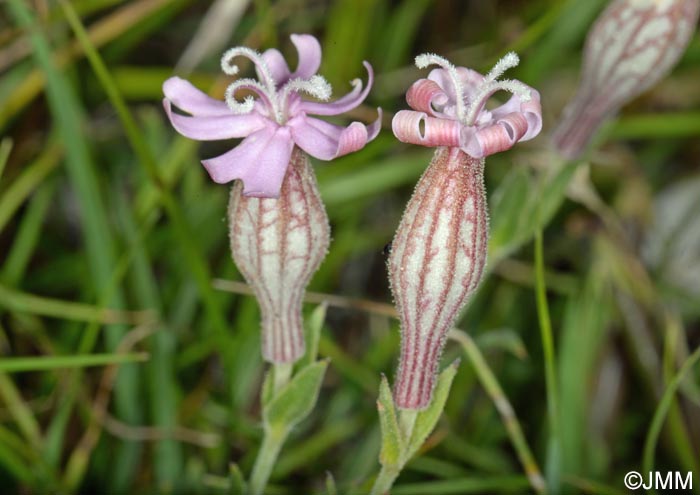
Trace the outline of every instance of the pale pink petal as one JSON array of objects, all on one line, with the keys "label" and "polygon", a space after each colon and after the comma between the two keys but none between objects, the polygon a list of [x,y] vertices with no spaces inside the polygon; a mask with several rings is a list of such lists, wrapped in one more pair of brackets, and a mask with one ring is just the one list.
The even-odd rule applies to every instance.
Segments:
[{"label": "pale pink petal", "polygon": [[195,87],[189,82],[178,77],[172,77],[163,82],[163,91],[167,99],[177,107],[191,114],[199,116],[217,116],[230,115],[231,111],[225,102],[210,97]]},{"label": "pale pink petal", "polygon": [[236,147],[222,155],[202,162],[213,180],[218,183],[226,183],[236,179],[241,179],[244,185],[243,194],[246,196],[275,198],[279,196],[280,190],[294,145],[289,130],[285,127],[269,126],[252,134],[245,139]]},{"label": "pale pink petal", "polygon": [[[291,72],[282,54],[276,49],[268,49],[261,55],[266,64],[277,86],[278,87],[290,80]],[[264,80],[264,77],[256,67],[256,72],[259,80]]]},{"label": "pale pink petal", "polygon": [[314,36],[306,34],[292,34],[290,37],[298,52],[298,64],[296,69],[290,78],[296,78],[307,79],[316,74],[321,64],[321,47],[319,42]]},{"label": "pale pink petal", "polygon": [[378,135],[381,125],[381,109],[378,109],[379,117],[375,122],[368,126],[358,122],[353,122],[346,128],[340,127],[315,118],[300,115],[287,122],[287,126],[291,129],[292,136],[296,144],[310,155],[322,160],[331,160],[337,157],[359,150]]},{"label": "pale pink petal", "polygon": [[530,87],[531,95],[531,99],[526,102],[522,102],[519,96],[514,95],[504,104],[495,109],[491,112],[494,120],[497,121],[503,118],[510,113],[521,113],[526,119],[528,123],[528,127],[526,132],[518,141],[526,141],[531,139],[538,135],[542,128],[542,115],[540,99],[540,93]]},{"label": "pale pink petal", "polygon": [[366,60],[363,64],[367,70],[368,74],[368,81],[364,91],[361,83],[355,86],[352,91],[335,101],[328,103],[306,101],[302,101],[299,105],[299,109],[307,113],[317,115],[336,115],[344,113],[358,106],[367,96],[373,84],[374,77],[371,65]]},{"label": "pale pink petal", "polygon": [[394,134],[400,141],[408,143],[426,146],[460,146],[461,139],[460,138],[461,124],[454,120],[431,117],[424,113],[407,110],[403,110],[394,115],[392,122],[392,129]]},{"label": "pale pink petal", "polygon": [[467,138],[462,148],[469,155],[476,158],[481,158],[509,149],[524,136],[528,129],[528,121],[522,113],[511,113],[498,120],[495,124],[490,125],[478,130]]},{"label": "pale pink petal", "polygon": [[245,137],[254,132],[265,127],[267,120],[256,112],[252,112],[248,114],[234,114],[229,110],[228,115],[200,116],[186,116],[173,113],[170,100],[164,98],[163,103],[167,115],[174,128],[181,134],[189,138],[199,140],[214,140]]},{"label": "pale pink petal", "polygon": [[406,100],[409,106],[415,110],[427,113],[434,117],[442,116],[438,110],[448,103],[448,96],[438,83],[429,79],[419,79],[410,87],[406,94]]},{"label": "pale pink petal", "polygon": [[437,83],[440,88],[442,88],[445,93],[448,97],[450,101],[454,102],[456,99],[456,95],[454,85],[448,72],[444,69],[432,69],[427,78]]}]

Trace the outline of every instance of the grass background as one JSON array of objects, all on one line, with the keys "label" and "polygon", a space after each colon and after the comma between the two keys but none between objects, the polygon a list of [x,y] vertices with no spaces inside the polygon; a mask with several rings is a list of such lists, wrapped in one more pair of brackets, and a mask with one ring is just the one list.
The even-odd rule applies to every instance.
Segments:
[{"label": "grass background", "polygon": [[176,72],[219,97],[228,83],[218,70],[219,56],[227,46],[278,47],[295,63],[289,33],[317,34],[325,50],[321,70],[339,95],[350,89],[349,79],[364,77],[361,60],[371,61],[378,78],[369,99],[352,117],[370,121],[377,105],[385,108],[385,131],[362,151],[315,168],[334,232],[331,250],[309,290],[332,296],[319,351],[332,360],[316,412],[291,435],[273,475],[270,494],[324,493],[326,473],[332,472],[340,493],[363,493],[378,469],[379,432],[375,406],[380,374],[393,375],[398,351],[398,326],[380,303],[390,303],[382,250],[390,240],[413,186],[430,159],[431,151],[398,143],[390,133],[390,114],[404,107],[404,90],[423,73],[412,66],[413,56],[429,50],[484,72],[507,50],[517,50],[523,62],[510,74],[541,91],[545,125],[541,137],[488,159],[486,177],[491,217],[489,272],[459,324],[474,340],[448,344],[443,360],[463,358],[442,420],[420,455],[408,464],[392,494],[530,493],[525,467],[542,470],[551,493],[625,494],[622,478],[628,470],[694,471],[696,491],[700,483],[700,372],[697,368],[700,322],[700,143],[700,39],[697,35],[671,76],[626,107],[619,118],[605,126],[585,160],[564,164],[549,150],[548,136],[576,84],[584,36],[604,1],[265,0],[227,2],[242,15],[204,17],[212,4],[187,0],[7,0],[0,5],[0,381],[0,485],[3,493],[227,493],[230,462],[249,473],[260,439],[258,393],[264,367],[259,356],[258,312],[254,299],[245,294],[229,254],[224,213],[229,188],[211,183],[197,160],[225,150],[231,143],[195,143],[176,134],[163,115],[161,86],[190,44],[205,47]]}]

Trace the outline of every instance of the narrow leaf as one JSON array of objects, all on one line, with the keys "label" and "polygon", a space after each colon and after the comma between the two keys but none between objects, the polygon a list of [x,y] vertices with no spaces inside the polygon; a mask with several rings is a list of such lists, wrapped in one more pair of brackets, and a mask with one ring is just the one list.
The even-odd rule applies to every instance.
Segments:
[{"label": "narrow leaf", "polygon": [[422,411],[418,414],[410,441],[407,447],[405,460],[408,460],[415,454],[432,432],[444,409],[445,404],[448,397],[452,382],[456,374],[459,364],[459,360],[456,360],[444,370],[441,373],[436,384],[432,401],[428,408]]},{"label": "narrow leaf", "polygon": [[263,415],[265,423],[268,427],[284,427],[291,428],[307,417],[316,403],[319,392],[329,360],[323,360],[309,365],[294,376],[290,382],[284,386],[276,396],[272,399],[264,410]]},{"label": "narrow leaf", "polygon": [[377,407],[380,421],[381,431],[381,441],[380,462],[382,465],[395,466],[399,466],[404,446],[399,427],[393,399],[389,385],[385,376],[382,376],[379,392],[379,398],[377,402]]},{"label": "narrow leaf", "polygon": [[302,369],[308,365],[316,361],[318,353],[318,349],[321,331],[324,323],[328,304],[325,302],[317,306],[306,321],[304,327],[306,348],[306,352],[298,364],[298,369]]},{"label": "narrow leaf", "polygon": [[239,467],[236,463],[231,463],[229,467],[229,495],[244,495],[247,491],[246,483]]}]

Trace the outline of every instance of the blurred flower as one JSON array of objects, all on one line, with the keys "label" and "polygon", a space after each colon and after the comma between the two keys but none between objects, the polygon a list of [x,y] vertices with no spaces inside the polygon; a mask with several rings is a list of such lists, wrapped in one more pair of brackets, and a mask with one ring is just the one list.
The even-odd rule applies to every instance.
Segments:
[{"label": "blurred flower", "polygon": [[[391,286],[401,323],[401,353],[394,393],[396,405],[404,409],[423,409],[430,404],[439,360],[447,333],[480,281],[485,263],[488,237],[488,214],[483,179],[484,157],[511,147],[518,141],[534,138],[542,127],[539,93],[517,80],[497,81],[504,71],[518,63],[516,54],[507,54],[486,77],[466,68],[456,68],[443,58],[433,55],[421,55],[415,59],[419,69],[435,63],[443,68],[431,71],[428,79],[420,79],[407,91],[407,101],[416,111],[397,112],[392,124],[395,135],[402,141],[438,148],[407,206],[394,239],[388,264]],[[491,111],[485,108],[486,100],[498,90],[510,91],[514,95],[507,103]]]},{"label": "blurred flower", "polygon": [[625,104],[660,81],[680,59],[693,33],[700,9],[700,0],[615,0],[600,15],[587,36],[584,50],[582,75],[576,95],[566,108],[553,136],[554,147],[565,157],[571,159],[579,156],[603,121],[615,113]]},{"label": "blurred flower", "polygon": [[[292,35],[291,39],[298,51],[299,61],[296,71],[292,73],[280,52],[274,49],[267,50],[262,55],[246,47],[234,47],[224,54],[221,65],[224,72],[231,75],[238,74],[239,68],[231,62],[237,56],[247,57],[255,65],[258,79],[246,78],[237,80],[227,88],[225,103],[211,98],[186,81],[177,77],[169,78],[163,85],[165,109],[172,124],[178,132],[189,138],[200,140],[216,140],[232,138],[244,138],[240,144],[223,155],[202,161],[214,182],[224,183],[240,178],[243,182],[243,195],[258,197],[278,197],[283,180],[295,145],[318,159],[328,160],[360,149],[379,133],[381,116],[369,127],[355,121],[345,129],[306,115],[337,115],[357,107],[366,97],[374,80],[370,64],[365,63],[369,76],[367,87],[363,90],[361,80],[353,81],[354,90],[334,102],[323,103],[331,97],[331,86],[323,77],[316,74],[321,62],[321,46],[312,35]],[[238,91],[252,92],[259,97],[247,96],[242,102],[235,99]],[[191,114],[190,117],[176,114],[171,110],[174,105]],[[303,92],[323,102],[307,101],[301,98]]]},{"label": "blurred flower", "polygon": [[[227,88],[225,102],[212,99],[184,80],[174,77],[164,83],[164,107],[172,124],[178,132],[193,139],[206,140],[244,138],[240,144],[223,155],[202,162],[215,182],[223,183],[238,179],[232,189],[228,213],[231,249],[234,261],[255,294],[261,309],[262,353],[265,360],[275,363],[291,363],[302,357],[305,350],[301,310],[305,288],[327,253],[330,237],[328,220],[307,153],[322,160],[328,160],[360,149],[379,133],[381,116],[369,127],[355,121],[345,129],[306,115],[338,115],[358,106],[367,96],[373,81],[372,67],[365,63],[369,76],[367,87],[359,80],[352,81],[353,91],[331,103],[302,100],[301,94],[306,93],[320,100],[329,100],[331,87],[324,78],[316,74],[321,62],[321,46],[311,35],[291,35],[300,56],[297,69],[292,73],[279,51],[271,49],[261,54],[244,47],[231,48],[222,57],[222,69],[228,74],[238,74],[239,68],[231,63],[234,57],[244,56],[253,62],[259,79],[238,79]],[[239,101],[234,98],[240,89],[257,94]],[[191,114],[187,116],[176,114],[171,110],[173,105]]]}]

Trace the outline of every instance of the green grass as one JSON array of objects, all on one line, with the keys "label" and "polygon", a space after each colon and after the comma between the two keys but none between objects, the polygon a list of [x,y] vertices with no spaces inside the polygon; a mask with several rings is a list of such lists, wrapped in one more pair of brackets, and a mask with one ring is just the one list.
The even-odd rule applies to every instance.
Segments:
[{"label": "green grass", "polygon": [[[207,30],[228,33],[225,46],[213,48],[187,79],[220,98],[229,79],[219,72],[219,56],[226,47],[243,44],[262,50],[276,45],[296,65],[289,33],[313,32],[325,50],[320,72],[333,84],[335,98],[350,89],[349,80],[366,77],[361,61],[373,63],[377,89],[350,119],[368,121],[382,105],[385,129],[367,148],[329,163],[313,162],[331,222],[333,241],[327,258],[313,280],[306,315],[310,319],[322,293],[330,296],[317,351],[331,361],[315,412],[292,431],[272,473],[270,494],[325,493],[329,472],[339,495],[367,493],[378,471],[379,429],[375,402],[382,372],[392,381],[398,355],[398,325],[392,316],[383,248],[390,241],[414,185],[430,159],[433,150],[397,143],[390,131],[391,115],[406,106],[404,92],[421,72],[412,66],[414,55],[430,50],[481,71],[510,49],[518,51],[523,62],[511,74],[541,92],[545,127],[539,138],[487,159],[486,173],[491,231],[487,276],[459,322],[460,336],[447,344],[443,364],[463,357],[441,420],[423,448],[400,475],[391,494],[528,493],[545,478],[543,493],[624,493],[623,476],[629,470],[697,471],[700,391],[697,347],[700,340],[696,202],[666,204],[665,189],[697,179],[700,90],[694,85],[700,42],[697,33],[681,65],[661,84],[633,102],[601,130],[585,162],[564,163],[551,153],[548,137],[576,84],[584,35],[605,2],[549,1],[481,3],[414,0],[255,0],[235,26],[213,24]],[[182,0],[92,0],[47,2],[3,1],[0,35],[0,484],[7,493],[224,493],[237,485],[233,461],[249,477],[261,440],[259,392],[265,369],[260,357],[259,312],[253,297],[221,280],[243,280],[230,259],[225,213],[229,187],[211,183],[198,160],[223,152],[231,143],[202,144],[180,137],[164,118],[161,90],[211,3]]]}]

